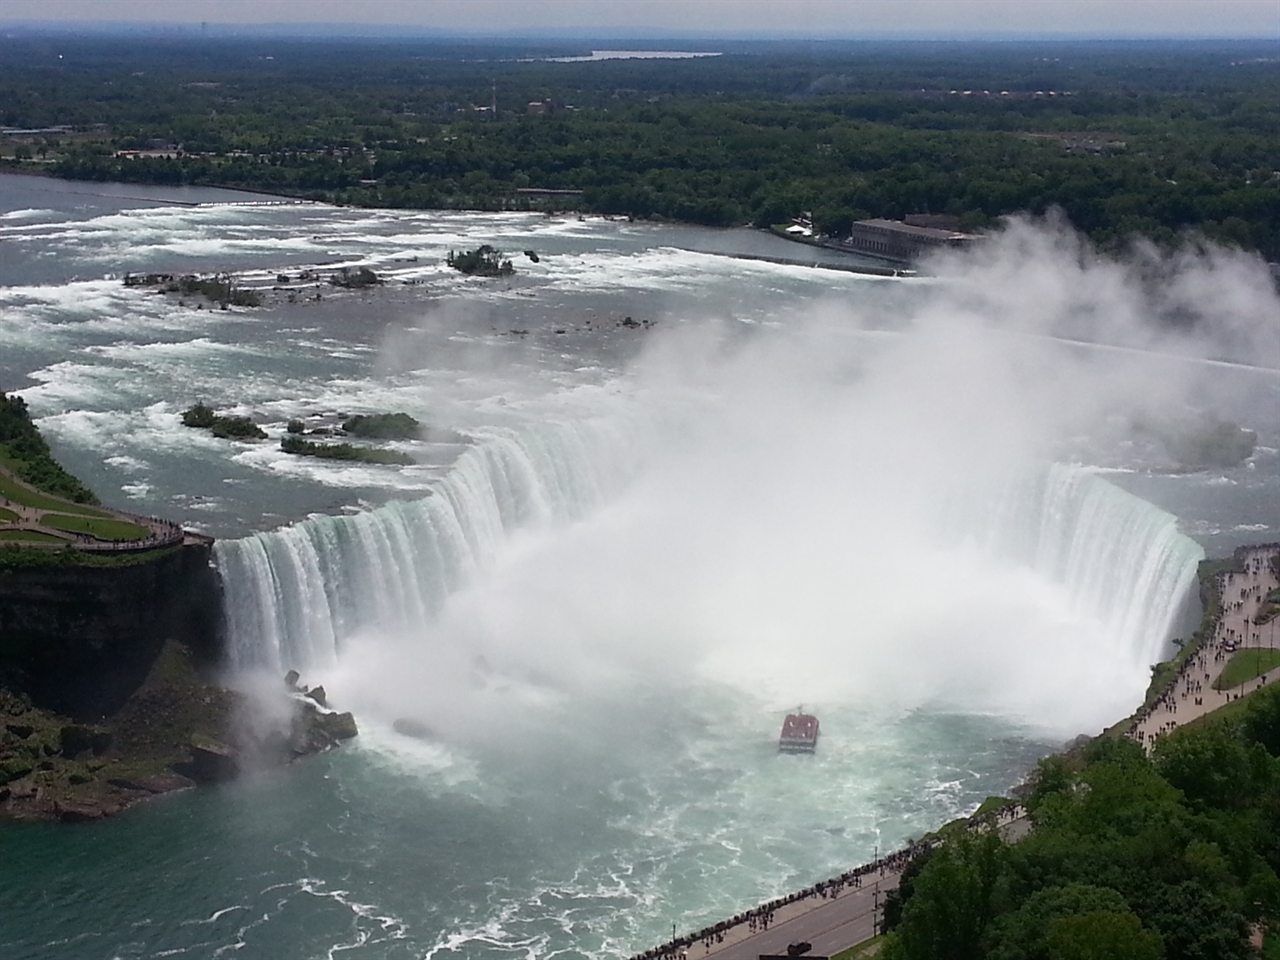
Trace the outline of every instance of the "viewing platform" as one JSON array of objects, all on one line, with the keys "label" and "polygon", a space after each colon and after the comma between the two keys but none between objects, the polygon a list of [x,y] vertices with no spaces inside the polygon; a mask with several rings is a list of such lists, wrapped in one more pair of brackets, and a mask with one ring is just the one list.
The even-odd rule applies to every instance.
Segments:
[{"label": "viewing platform", "polygon": [[42,491],[23,481],[6,467],[0,465],[0,545],[40,549],[70,549],[94,553],[140,552],[181,544],[189,536],[179,524],[158,518],[138,515],[118,510],[74,502]]}]

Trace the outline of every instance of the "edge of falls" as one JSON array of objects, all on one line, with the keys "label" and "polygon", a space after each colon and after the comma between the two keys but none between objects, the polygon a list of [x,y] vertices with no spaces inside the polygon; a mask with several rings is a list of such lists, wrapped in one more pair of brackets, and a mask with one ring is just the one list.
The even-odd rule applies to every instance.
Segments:
[{"label": "edge of falls", "polygon": [[[395,629],[429,620],[448,596],[491,560],[500,544],[517,529],[553,525],[582,517],[636,474],[642,444],[619,425],[602,419],[494,432],[464,452],[427,497],[344,516],[316,515],[284,528],[216,543],[215,562],[224,582],[229,658],[234,669],[304,670],[333,663],[345,638],[367,628]],[[1015,477],[997,488],[970,488],[948,499],[942,536],[973,543],[995,559],[1025,567],[1064,587],[1074,609],[1095,619],[1130,649],[1136,664],[1160,661],[1191,595],[1203,549],[1178,530],[1175,516],[1125,491],[1085,467],[1054,464]]]}]

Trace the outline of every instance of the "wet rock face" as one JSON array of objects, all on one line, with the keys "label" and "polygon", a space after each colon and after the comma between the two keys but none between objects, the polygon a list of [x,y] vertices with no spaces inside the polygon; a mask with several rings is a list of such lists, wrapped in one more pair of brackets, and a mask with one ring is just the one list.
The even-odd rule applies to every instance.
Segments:
[{"label": "wet rock face", "polygon": [[353,738],[358,735],[358,729],[352,714],[348,712],[341,713],[319,708],[317,702],[309,699],[298,699],[287,741],[288,762],[299,757],[328,750],[339,745],[344,740]]},{"label": "wet rock face", "polygon": [[190,762],[178,765],[181,773],[202,784],[227,782],[253,770],[286,765],[306,756],[329,750],[358,735],[358,729],[352,714],[319,709],[313,701],[304,696],[293,699],[293,707],[287,727],[274,727],[265,731],[248,732],[242,731],[224,743],[207,737],[194,737],[189,745]]},{"label": "wet rock face", "polygon": [[225,782],[238,778],[242,771],[241,760],[237,751],[233,748],[213,740],[201,738],[193,740],[189,746],[191,761],[186,767],[186,771],[195,782],[206,784]]},{"label": "wet rock face", "polygon": [[245,719],[254,715],[253,704],[244,695],[202,682],[190,649],[171,641],[164,643],[144,680],[117,712],[95,724],[77,722],[35,705],[29,695],[0,686],[0,817],[80,823],[100,820],[154,796],[203,784],[224,783],[252,770],[289,764],[310,754],[326,751],[359,734],[353,716],[323,707],[324,691],[298,687],[296,677],[276,694],[281,700],[267,713],[280,719],[254,730]]},{"label": "wet rock face", "polygon": [[149,561],[114,567],[44,566],[0,568],[0,681],[29,695],[36,706],[76,719],[93,719],[114,714],[143,682],[167,639],[182,642],[202,663],[213,664],[221,660],[222,603],[218,578],[210,563],[212,542],[191,542]]}]

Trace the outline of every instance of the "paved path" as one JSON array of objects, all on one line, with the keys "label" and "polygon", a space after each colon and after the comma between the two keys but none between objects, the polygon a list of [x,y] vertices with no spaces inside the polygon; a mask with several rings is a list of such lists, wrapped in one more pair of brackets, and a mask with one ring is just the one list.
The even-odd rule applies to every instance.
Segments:
[{"label": "paved path", "polygon": [[883,904],[885,892],[898,886],[901,869],[886,869],[882,877],[879,873],[863,876],[861,888],[845,889],[832,899],[812,898],[788,905],[778,910],[767,930],[752,933],[744,923],[733,929],[724,944],[713,944],[709,950],[700,944],[689,949],[689,958],[713,957],[717,960],[756,960],[762,954],[786,955],[788,943],[805,940],[812,944],[811,955],[830,956],[874,936],[879,904]]},{"label": "paved path", "polygon": [[[717,934],[682,948],[668,944],[652,952],[652,956],[677,958],[685,955],[690,960],[756,960],[761,955],[785,955],[788,944],[802,940],[812,943],[811,956],[831,956],[874,937],[885,894],[897,886],[909,855],[904,851],[802,891],[795,900],[768,911],[769,921],[767,928],[758,920],[767,907],[752,911],[756,921],[739,920]],[[1017,842],[1031,830],[1024,807],[1018,806],[994,814],[994,823],[1008,842]],[[992,820],[971,821],[977,830]]]},{"label": "paved path", "polygon": [[1150,712],[1131,728],[1129,735],[1150,748],[1159,737],[1269,682],[1280,680],[1280,670],[1225,691],[1213,690],[1213,685],[1235,651],[1251,647],[1280,649],[1276,617],[1259,627],[1254,621],[1268,594],[1280,586],[1271,561],[1280,553],[1280,547],[1269,545],[1241,550],[1244,572],[1223,573],[1220,588],[1222,614],[1213,637],[1187,662],[1172,688],[1153,705]]}]

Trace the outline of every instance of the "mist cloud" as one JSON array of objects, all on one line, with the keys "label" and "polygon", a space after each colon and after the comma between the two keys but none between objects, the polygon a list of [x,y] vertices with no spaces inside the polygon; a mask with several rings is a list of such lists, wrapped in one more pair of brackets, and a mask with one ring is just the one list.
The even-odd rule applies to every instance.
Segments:
[{"label": "mist cloud", "polygon": [[640,475],[616,497],[571,525],[522,531],[430,624],[412,626],[401,635],[353,637],[335,686],[385,716],[415,711],[448,728],[450,716],[471,723],[584,697],[611,697],[648,685],[686,692],[724,686],[771,706],[858,702],[889,711],[929,708],[1001,714],[1066,734],[1103,724],[1133,707],[1146,684],[1149,653],[1074,600],[1065,586],[992,549],[983,526],[1016,480],[1107,434],[1106,423],[1140,403],[1202,402],[1201,380],[1233,381],[1201,358],[1233,357],[1276,366],[1277,297],[1261,262],[1212,247],[1164,258],[1145,248],[1122,260],[1100,256],[1061,223],[1015,220],[987,248],[937,261],[937,277],[894,299],[901,314],[886,332],[883,298],[837,303],[744,336],[731,322],[690,324],[655,337],[616,403],[641,407],[658,427]]}]

